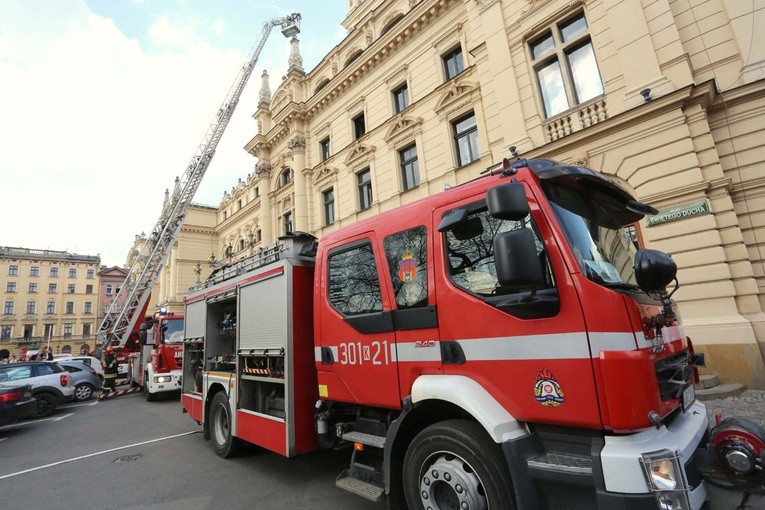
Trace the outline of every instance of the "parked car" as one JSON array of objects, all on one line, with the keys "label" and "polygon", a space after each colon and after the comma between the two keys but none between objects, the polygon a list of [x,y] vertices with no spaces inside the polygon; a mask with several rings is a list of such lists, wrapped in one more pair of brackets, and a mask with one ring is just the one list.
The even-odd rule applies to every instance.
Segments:
[{"label": "parked car", "polygon": [[70,385],[74,386],[75,401],[83,401],[91,399],[95,391],[101,388],[101,382],[96,371],[92,368],[84,363],[73,359],[60,359],[56,362],[69,373],[71,377]]},{"label": "parked car", "polygon": [[39,418],[47,416],[53,413],[57,405],[74,400],[74,386],[69,385],[70,379],[69,373],[60,366],[54,362],[40,361],[31,361],[0,365],[0,383],[6,383],[10,382],[30,385],[37,404],[33,417]]},{"label": "parked car", "polygon": [[36,400],[32,394],[32,387],[28,384],[0,383],[0,426],[9,424],[26,418],[33,415],[37,406]]},{"label": "parked car", "polygon": [[104,367],[102,361],[95,357],[87,355],[58,354],[54,356],[54,361],[69,360],[82,362],[94,370],[95,370],[102,384],[103,383],[104,373]]}]

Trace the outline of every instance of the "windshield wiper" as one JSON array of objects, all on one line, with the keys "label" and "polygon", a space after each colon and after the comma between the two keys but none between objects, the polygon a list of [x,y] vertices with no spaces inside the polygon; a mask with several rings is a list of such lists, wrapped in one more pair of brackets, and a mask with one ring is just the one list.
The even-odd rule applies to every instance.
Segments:
[{"label": "windshield wiper", "polygon": [[637,285],[623,282],[607,282],[602,280],[598,283],[608,288],[617,290],[640,291],[640,289]]}]

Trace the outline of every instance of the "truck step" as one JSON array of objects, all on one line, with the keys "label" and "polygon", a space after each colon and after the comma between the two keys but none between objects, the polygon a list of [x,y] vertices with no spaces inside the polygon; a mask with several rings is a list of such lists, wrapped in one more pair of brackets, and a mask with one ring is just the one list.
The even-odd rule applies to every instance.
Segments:
[{"label": "truck step", "polygon": [[385,437],[354,431],[342,433],[341,438],[346,441],[362,444],[378,448],[383,448],[385,445]]},{"label": "truck step", "polygon": [[379,502],[382,498],[384,492],[384,488],[378,486],[349,476],[345,476],[337,479],[335,483],[338,488],[342,489],[374,502]]},{"label": "truck step", "polygon": [[528,459],[527,464],[529,468],[547,471],[553,471],[578,475],[592,475],[592,460],[587,457],[558,453],[547,453],[540,456]]}]

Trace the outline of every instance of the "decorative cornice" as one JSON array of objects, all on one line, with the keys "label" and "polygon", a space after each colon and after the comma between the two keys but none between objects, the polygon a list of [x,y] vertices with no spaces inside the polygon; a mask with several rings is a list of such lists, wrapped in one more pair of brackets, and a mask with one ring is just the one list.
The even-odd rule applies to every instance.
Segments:
[{"label": "decorative cornice", "polygon": [[368,145],[358,142],[354,143],[356,144],[351,145],[345,160],[345,164],[347,165],[356,160],[363,158],[368,158],[372,156],[376,148],[377,147]]},{"label": "decorative cornice", "polygon": [[263,163],[259,163],[255,165],[255,169],[254,173],[258,178],[260,180],[267,180],[271,178],[272,172],[272,165]]},{"label": "decorative cornice", "polygon": [[437,113],[441,114],[448,108],[452,107],[463,99],[468,99],[473,93],[479,91],[479,87],[476,83],[462,80],[456,81],[450,83],[447,88],[443,91],[441,96],[438,100],[434,109]]},{"label": "decorative cornice", "polygon": [[479,13],[484,11],[490,7],[492,5],[498,2],[500,0],[475,0],[476,5],[477,4],[479,11]]},{"label": "decorative cornice", "polygon": [[417,133],[421,132],[421,126],[423,119],[419,117],[403,116],[399,116],[394,118],[395,119],[384,136],[384,140],[388,143],[395,143],[399,140],[410,137]]},{"label": "decorative cornice", "polygon": [[318,184],[329,180],[338,174],[338,169],[334,167],[323,166],[318,168],[313,173],[313,180],[314,184]]}]

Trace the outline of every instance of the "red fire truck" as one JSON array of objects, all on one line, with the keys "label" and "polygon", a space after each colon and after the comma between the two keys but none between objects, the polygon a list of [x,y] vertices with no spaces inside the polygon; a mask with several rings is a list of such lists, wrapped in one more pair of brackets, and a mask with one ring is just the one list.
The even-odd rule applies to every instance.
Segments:
[{"label": "red fire truck", "polygon": [[170,313],[163,308],[152,317],[146,317],[144,321],[140,326],[139,341],[135,351],[128,355],[128,376],[131,382],[142,387],[144,395],[147,401],[154,401],[158,393],[180,390],[183,349],[184,315]]},{"label": "red fire truck", "polygon": [[724,480],[730,487],[761,483],[764,431],[746,420],[725,420],[709,432],[705,407],[695,399],[693,382],[704,357],[694,353],[666,287],[675,280],[676,266],[669,256],[654,250],[636,250],[626,228],[656,210],[638,202],[612,180],[590,169],[548,161],[520,159],[503,164],[479,179],[331,232],[319,241],[301,232],[283,237],[273,247],[217,272],[187,295],[182,403],[221,457],[231,456],[244,441],[289,457],[323,448],[350,447],[350,466],[337,477],[336,486],[372,500],[382,499],[414,509],[702,508],[707,498],[706,479]]}]

